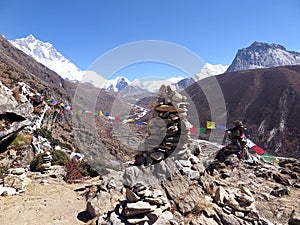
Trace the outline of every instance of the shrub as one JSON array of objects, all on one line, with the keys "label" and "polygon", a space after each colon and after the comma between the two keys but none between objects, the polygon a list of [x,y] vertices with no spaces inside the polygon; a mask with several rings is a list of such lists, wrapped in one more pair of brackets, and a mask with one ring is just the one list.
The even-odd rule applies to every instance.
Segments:
[{"label": "shrub", "polygon": [[[68,161],[68,157],[66,153],[62,151],[58,150],[53,150],[51,151],[50,152],[52,157],[51,162],[52,165],[57,165],[64,166],[67,161]],[[45,156],[45,153],[41,153],[43,154],[39,154],[31,161],[30,166],[30,170],[34,172],[38,172],[43,170],[42,164],[44,163],[43,156]]]},{"label": "shrub", "polygon": [[87,176],[95,177],[99,175],[99,173],[91,167],[88,163],[83,160],[80,162],[80,166],[82,169],[82,175],[86,177]]},{"label": "shrub", "polygon": [[34,172],[38,172],[42,170],[42,166],[43,162],[44,162],[43,157],[45,154],[43,153],[41,154],[39,154],[31,161],[30,166],[30,170]]},{"label": "shrub", "polygon": [[6,166],[1,166],[0,169],[0,179],[3,175],[4,174],[8,171],[8,167]]},{"label": "shrub", "polygon": [[31,134],[23,133],[18,133],[14,140],[12,141],[11,145],[30,145],[30,144],[32,140],[32,136]]},{"label": "shrub", "polygon": [[51,162],[53,166],[54,165],[58,165],[63,166],[68,161],[68,157],[66,153],[62,151],[58,150],[53,150],[51,151],[50,151],[52,158]]},{"label": "shrub", "polygon": [[82,173],[82,169],[79,164],[76,160],[69,160],[65,163],[66,171],[66,176],[65,181],[68,183],[72,183],[82,179],[83,177]]}]

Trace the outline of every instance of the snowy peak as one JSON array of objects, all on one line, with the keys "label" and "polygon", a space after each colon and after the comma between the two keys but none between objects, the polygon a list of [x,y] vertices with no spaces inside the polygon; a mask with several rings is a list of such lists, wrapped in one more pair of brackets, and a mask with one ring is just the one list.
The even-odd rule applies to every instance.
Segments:
[{"label": "snowy peak", "polygon": [[230,72],[242,70],[261,68],[267,68],[280,66],[291,65],[295,65],[300,64],[300,52],[290,51],[286,50],[286,48],[280,45],[276,44],[271,44],[259,42],[256,41],[247,48],[239,49],[232,63],[229,67],[226,72]]},{"label": "snowy peak", "polygon": [[227,69],[228,68],[227,64],[226,66],[219,64],[214,65],[209,63],[206,63],[202,68],[199,73],[194,76],[193,79],[197,81],[205,78],[211,76],[219,75],[224,73]]},{"label": "snowy peak", "polygon": [[62,78],[72,80],[81,80],[84,72],[82,71],[72,63],[59,52],[56,50],[52,44],[48,42],[44,42],[37,39],[31,34],[25,38],[22,38],[10,41],[14,46],[33,58],[45,66],[59,74]]},{"label": "snowy peak", "polygon": [[117,77],[113,79],[111,79],[106,81],[103,88],[106,90],[116,92],[118,92],[122,90],[131,83],[127,78],[123,77]]}]

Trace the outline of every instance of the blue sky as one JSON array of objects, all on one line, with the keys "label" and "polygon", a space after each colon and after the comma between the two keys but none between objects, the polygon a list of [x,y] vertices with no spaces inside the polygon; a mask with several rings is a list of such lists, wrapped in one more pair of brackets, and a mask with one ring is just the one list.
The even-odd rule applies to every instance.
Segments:
[{"label": "blue sky", "polygon": [[100,56],[117,46],[131,42],[143,40],[159,40],[173,42],[186,48],[195,53],[208,63],[226,65],[230,64],[239,48],[248,47],[253,41],[258,41],[281,44],[289,50],[300,50],[300,1],[296,0],[212,0],[190,0],[186,1],[172,0],[159,1],[155,0],[148,1],[142,0],[89,0],[85,1],[53,0],[48,1],[32,0],[0,0],[0,32],[8,39],[14,39],[24,37],[30,34],[43,41],[51,42],[57,50],[69,59],[81,69],[85,70]]}]

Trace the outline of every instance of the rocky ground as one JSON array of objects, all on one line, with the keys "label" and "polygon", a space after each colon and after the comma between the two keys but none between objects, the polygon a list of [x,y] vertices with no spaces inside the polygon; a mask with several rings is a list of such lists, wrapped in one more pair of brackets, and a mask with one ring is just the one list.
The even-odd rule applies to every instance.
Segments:
[{"label": "rocky ground", "polygon": [[197,142],[201,148],[201,152],[193,152],[193,148],[186,149],[187,160],[174,159],[178,164],[174,168],[169,160],[164,160],[154,167],[129,166],[122,171],[111,170],[110,174],[85,181],[78,184],[67,184],[62,180],[61,173],[45,174],[26,172],[26,191],[18,195],[0,197],[0,212],[1,224],[110,224],[224,224],[299,224],[300,192],[300,163],[295,160],[281,160],[277,166],[258,161],[255,156],[253,164],[242,162],[234,155],[217,160],[213,159],[221,147],[205,141]]}]

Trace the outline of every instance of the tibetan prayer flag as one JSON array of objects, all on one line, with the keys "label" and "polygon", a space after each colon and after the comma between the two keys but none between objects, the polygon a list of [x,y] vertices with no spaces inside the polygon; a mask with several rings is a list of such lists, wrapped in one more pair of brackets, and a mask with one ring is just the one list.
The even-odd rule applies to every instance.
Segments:
[{"label": "tibetan prayer flag", "polygon": [[122,117],[122,120],[130,118],[128,117],[130,116],[126,115]]},{"label": "tibetan prayer flag", "polygon": [[136,124],[141,125],[145,125],[146,123],[147,122],[140,121],[136,121]]},{"label": "tibetan prayer flag", "polygon": [[216,130],[226,130],[226,127],[224,126],[217,125],[216,128]]},{"label": "tibetan prayer flag", "polygon": [[207,129],[215,129],[216,127],[215,126],[215,122],[209,121],[208,120],[206,125]]},{"label": "tibetan prayer flag", "polygon": [[265,150],[264,150],[258,146],[256,145],[252,147],[253,150],[260,155],[261,155],[265,153]]},{"label": "tibetan prayer flag", "polygon": [[256,144],[251,141],[250,139],[246,139],[247,143],[246,144],[249,148],[253,148]]},{"label": "tibetan prayer flag", "polygon": [[198,132],[200,133],[198,134],[206,134],[206,128],[199,128]]},{"label": "tibetan prayer flag", "polygon": [[60,103],[60,107],[61,105],[63,108],[64,104],[65,103]]},{"label": "tibetan prayer flag", "polygon": [[191,133],[197,133],[197,129],[194,127],[193,126],[190,130]]},{"label": "tibetan prayer flag", "polygon": [[104,115],[102,111],[99,111],[99,115],[101,116],[105,116]]},{"label": "tibetan prayer flag", "polygon": [[98,113],[94,113],[95,118],[96,117],[100,115]]},{"label": "tibetan prayer flag", "polygon": [[122,119],[120,117],[116,117],[115,119],[116,121],[120,121]]},{"label": "tibetan prayer flag", "polygon": [[115,120],[115,117],[111,116],[106,116],[109,118],[107,119]]},{"label": "tibetan prayer flag", "polygon": [[268,162],[271,163],[278,160],[279,159],[277,159],[272,155],[266,152],[264,152],[264,154],[262,156],[263,159]]},{"label": "tibetan prayer flag", "polygon": [[109,113],[108,112],[104,112],[104,116],[108,117],[109,115]]}]

